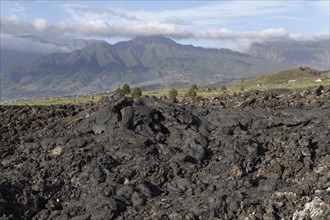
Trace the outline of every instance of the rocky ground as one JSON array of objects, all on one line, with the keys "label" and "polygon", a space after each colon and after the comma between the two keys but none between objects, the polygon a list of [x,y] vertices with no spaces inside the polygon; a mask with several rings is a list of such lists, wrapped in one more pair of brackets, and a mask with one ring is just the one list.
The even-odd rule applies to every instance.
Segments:
[{"label": "rocky ground", "polygon": [[330,219],[330,87],[320,87],[301,91],[276,90],[263,92],[257,91],[232,96],[223,94],[210,100],[199,98],[195,100],[186,100],[176,103],[151,97],[133,99],[119,95],[103,99],[100,103],[77,106],[36,107],[0,106],[0,219],[87,219],[168,219],[172,220],[187,219],[292,219],[296,220],[313,219]]}]

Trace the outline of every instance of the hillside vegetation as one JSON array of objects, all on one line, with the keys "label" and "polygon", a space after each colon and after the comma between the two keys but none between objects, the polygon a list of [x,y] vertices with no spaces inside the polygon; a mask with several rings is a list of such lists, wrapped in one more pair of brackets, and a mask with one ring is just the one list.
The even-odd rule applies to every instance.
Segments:
[{"label": "hillside vegetation", "polygon": [[238,83],[234,86],[236,89],[244,87],[244,90],[251,90],[255,89],[262,90],[277,88],[285,88],[289,89],[304,88],[321,84],[324,85],[329,85],[330,83],[329,79],[326,72],[321,73],[321,72],[315,69],[308,67],[301,67],[297,68],[291,69],[284,71],[261,75],[248,80],[243,81]]},{"label": "hillside vegetation", "polygon": [[250,80],[250,82],[254,82],[262,84],[279,84],[288,83],[291,79],[291,82],[296,81],[300,82],[303,81],[308,80],[312,80],[324,78],[318,70],[307,67],[301,67],[299,68],[291,69],[279,72],[269,74],[265,74],[254,78]]},{"label": "hillside vegetation", "polygon": [[[307,67],[297,68],[270,74],[266,74],[243,81],[238,80],[230,82],[225,85],[220,82],[216,84],[218,87],[209,88],[209,87],[202,86],[203,84],[197,86],[201,88],[196,90],[198,96],[206,98],[211,98],[217,96],[222,93],[234,94],[235,93],[242,93],[246,91],[257,90],[265,90],[281,88],[282,89],[300,89],[322,85],[325,86],[330,86],[330,80],[328,77],[329,73],[325,71],[323,72]],[[49,105],[72,104],[80,104],[99,101],[103,97],[112,95],[117,92],[116,92],[91,96],[87,96],[64,98],[50,98],[30,100],[23,100],[15,102],[11,102],[10,104],[21,105]],[[170,97],[169,93],[171,88],[162,89],[143,91],[143,96]],[[180,100],[184,99],[186,94],[189,89],[187,88],[175,89],[178,93],[176,97]],[[317,81],[319,79],[322,81]]]}]

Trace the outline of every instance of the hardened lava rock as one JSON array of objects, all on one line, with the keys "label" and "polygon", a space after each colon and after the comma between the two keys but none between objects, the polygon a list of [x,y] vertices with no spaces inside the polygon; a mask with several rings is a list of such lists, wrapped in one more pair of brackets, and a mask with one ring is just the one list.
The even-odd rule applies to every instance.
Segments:
[{"label": "hardened lava rock", "polygon": [[268,91],[255,91],[233,96],[222,94],[210,100],[200,98],[173,103],[153,97],[130,98],[119,95],[106,98],[93,105],[74,106],[68,105],[43,107],[39,106],[0,106],[0,219],[130,219],[270,219],[330,219],[330,87],[319,87],[297,91],[278,90]]}]

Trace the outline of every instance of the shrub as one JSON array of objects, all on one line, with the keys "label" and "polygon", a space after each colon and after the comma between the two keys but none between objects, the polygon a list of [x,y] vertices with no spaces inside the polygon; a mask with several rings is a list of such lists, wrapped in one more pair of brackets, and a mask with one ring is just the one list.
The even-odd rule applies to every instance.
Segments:
[{"label": "shrub", "polygon": [[190,89],[195,90],[197,91],[198,89],[197,84],[193,84]]},{"label": "shrub", "polygon": [[140,87],[138,87],[134,89],[131,94],[133,98],[134,96],[134,98],[142,96],[142,91]]},{"label": "shrub", "polygon": [[116,94],[123,93],[121,88],[117,88],[114,92]]},{"label": "shrub", "polygon": [[196,84],[193,84],[187,92],[186,92],[184,96],[187,97],[196,97],[197,95],[197,89],[198,89]]},{"label": "shrub", "polygon": [[225,85],[224,84],[221,88],[221,91],[226,91],[227,89]]},{"label": "shrub", "polygon": [[131,93],[131,91],[129,85],[125,83],[126,84],[123,84],[121,91],[122,93],[126,95]]},{"label": "shrub", "polygon": [[175,99],[176,99],[177,95],[178,97],[178,91],[176,89],[173,89],[169,90],[168,94],[170,98]]}]

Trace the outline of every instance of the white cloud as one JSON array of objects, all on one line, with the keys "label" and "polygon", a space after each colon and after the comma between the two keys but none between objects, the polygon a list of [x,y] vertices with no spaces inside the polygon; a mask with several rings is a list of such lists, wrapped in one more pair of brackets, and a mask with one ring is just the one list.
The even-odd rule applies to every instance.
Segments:
[{"label": "white cloud", "polygon": [[91,7],[81,4],[63,4],[62,7],[77,21],[82,21],[99,19],[104,20],[110,23],[119,19],[121,20],[138,21],[146,22],[150,21],[162,23],[169,23],[183,25],[202,25],[206,26],[224,24],[232,21],[236,18],[249,17],[255,16],[262,17],[271,17],[277,15],[281,15],[294,10],[303,7],[301,4],[298,4],[294,1],[266,1],[268,2],[255,0],[253,1],[229,1],[209,2],[197,7],[188,7],[184,9],[161,10],[155,11],[147,11],[143,9],[127,10],[128,9]]},{"label": "white cloud", "polygon": [[[21,34],[34,34],[46,40],[60,38],[66,36],[75,36],[79,38],[89,37],[104,38],[111,38],[120,37],[131,38],[138,36],[163,35],[178,39],[210,40],[219,42],[219,44],[227,46],[231,48],[246,48],[248,44],[258,41],[291,40],[308,40],[327,39],[329,32],[312,34],[290,33],[285,29],[281,27],[275,27],[245,31],[240,31],[228,28],[225,25],[235,21],[235,19],[256,18],[273,18],[284,19],[288,15],[292,15],[291,19],[302,19],[294,17],[294,13],[290,13],[301,9],[310,4],[305,2],[302,4],[296,1],[267,1],[267,5],[264,1],[221,1],[217,2],[210,2],[198,7],[192,7],[184,9],[149,11],[139,9],[135,10],[127,10],[116,8],[99,8],[87,7],[86,5],[74,3],[62,5],[66,12],[70,14],[72,19],[57,23],[49,24],[45,18],[37,18],[31,21],[26,21],[15,15],[5,18],[1,18],[1,33],[16,35]],[[315,1],[318,2],[313,7],[320,11],[324,11],[329,14],[329,10],[323,8],[328,5],[327,1]]]},{"label": "white cloud", "polygon": [[[259,31],[248,31],[242,32],[224,28],[218,29],[204,29],[190,30],[185,26],[170,23],[131,21],[120,21],[113,23],[109,23],[103,20],[93,20],[70,23],[64,22],[48,25],[48,22],[42,18],[38,18],[30,22],[21,20],[18,16],[11,16],[0,21],[3,33],[15,35],[22,34],[33,34],[47,40],[56,39],[66,36],[87,37],[107,38],[118,37],[123,37],[132,38],[136,36],[140,36],[163,35],[178,39],[220,40],[222,46],[241,51],[245,51],[250,43],[257,42],[280,40],[320,40],[329,38],[329,33],[322,33],[306,35],[307,34],[290,34],[283,28],[272,28]],[[21,42],[21,44],[15,45],[16,49],[18,45],[22,46],[24,42]],[[46,45],[48,49],[50,45]]]},{"label": "white cloud", "polygon": [[111,9],[107,8],[91,8],[86,6],[75,4],[64,4],[63,6],[64,10],[68,12],[71,16],[77,20],[81,21],[82,20],[90,20],[115,18],[132,21],[139,20],[134,16],[129,15],[124,12]]},{"label": "white cloud", "polygon": [[46,20],[42,18],[36,18],[35,20],[34,18],[33,25],[36,30],[41,31],[45,30],[48,24]]},{"label": "white cloud", "polygon": [[224,28],[216,30],[213,29],[197,31],[194,36],[197,38],[208,39],[230,40],[244,39],[255,40],[265,40],[283,38],[288,37],[289,34],[288,34],[286,30],[282,28],[274,29],[268,29],[257,32],[239,32],[231,30]]},{"label": "white cloud", "polygon": [[28,39],[18,37],[10,35],[2,34],[0,35],[1,41],[1,48],[2,48],[23,52],[31,52],[36,53],[47,54],[57,52],[69,52],[70,50],[64,47],[60,47],[56,45],[50,43],[40,42],[35,42]]},{"label": "white cloud", "polygon": [[297,34],[290,34],[290,38],[291,40],[302,41],[313,41],[324,40],[328,40],[329,42],[330,37],[329,33],[323,32],[325,33],[318,33],[313,35]]}]

